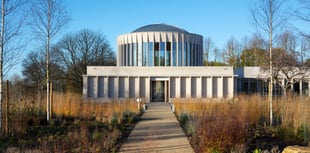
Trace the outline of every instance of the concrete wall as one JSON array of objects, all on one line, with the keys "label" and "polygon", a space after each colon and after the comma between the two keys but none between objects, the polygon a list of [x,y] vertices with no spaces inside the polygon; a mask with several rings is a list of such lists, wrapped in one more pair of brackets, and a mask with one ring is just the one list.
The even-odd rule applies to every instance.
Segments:
[{"label": "concrete wall", "polygon": [[148,101],[150,100],[151,92],[150,84],[152,80],[166,80],[166,101],[170,101],[170,98],[232,98],[234,94],[234,79],[232,67],[216,67],[213,69],[209,67],[193,67],[192,69],[180,67],[176,67],[172,69],[168,68],[156,68],[152,67],[148,68],[132,67],[128,68],[120,67],[88,67],[87,70],[88,74],[83,76],[83,82],[84,86],[83,91],[83,95],[85,98],[100,99],[104,100],[105,99],[132,98],[143,98]]}]

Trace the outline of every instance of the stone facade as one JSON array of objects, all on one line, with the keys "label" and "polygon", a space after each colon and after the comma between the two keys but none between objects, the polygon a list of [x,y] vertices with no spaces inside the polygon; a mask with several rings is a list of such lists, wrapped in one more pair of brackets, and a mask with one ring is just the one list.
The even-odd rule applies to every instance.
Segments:
[{"label": "stone facade", "polygon": [[138,98],[142,98],[146,101],[161,101],[168,102],[175,98],[232,98],[234,94],[234,82],[233,67],[113,67],[91,66],[87,66],[87,75],[83,75],[83,97],[101,101],[115,99]]}]

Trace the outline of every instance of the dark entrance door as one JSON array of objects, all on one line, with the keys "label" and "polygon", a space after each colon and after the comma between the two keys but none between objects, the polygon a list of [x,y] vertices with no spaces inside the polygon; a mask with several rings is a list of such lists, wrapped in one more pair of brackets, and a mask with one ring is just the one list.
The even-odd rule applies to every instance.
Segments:
[{"label": "dark entrance door", "polygon": [[164,102],[165,100],[165,81],[152,81],[151,88],[152,86],[152,88],[151,94],[152,102]]}]

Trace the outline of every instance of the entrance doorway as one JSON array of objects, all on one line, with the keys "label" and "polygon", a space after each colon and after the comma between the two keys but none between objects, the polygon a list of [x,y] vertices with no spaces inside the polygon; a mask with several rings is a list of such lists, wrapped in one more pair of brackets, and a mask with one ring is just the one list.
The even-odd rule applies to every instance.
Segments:
[{"label": "entrance doorway", "polygon": [[151,83],[152,91],[151,89],[151,94],[152,102],[164,102],[165,100],[165,81],[152,81]]}]

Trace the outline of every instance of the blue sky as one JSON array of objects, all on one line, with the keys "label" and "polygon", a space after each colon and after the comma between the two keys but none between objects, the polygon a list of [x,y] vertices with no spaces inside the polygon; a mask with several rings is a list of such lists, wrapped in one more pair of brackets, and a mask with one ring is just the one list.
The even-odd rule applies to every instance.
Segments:
[{"label": "blue sky", "polygon": [[[71,18],[71,22],[59,33],[53,42],[57,42],[59,38],[63,37],[67,33],[74,33],[84,29],[89,29],[96,32],[100,32],[105,35],[114,51],[116,51],[116,40],[118,35],[129,33],[138,28],[149,24],[162,23],[173,25],[186,30],[192,33],[200,34],[204,37],[209,37],[213,40],[216,47],[223,49],[227,41],[232,37],[236,38],[239,42],[246,36],[251,37],[256,31],[250,11],[250,8],[258,1],[252,0],[62,0]],[[17,66],[10,75],[15,73],[20,74],[22,70],[21,66]]]},{"label": "blue sky", "polygon": [[254,1],[250,0],[224,0],[220,1],[212,0],[158,0],[154,1],[146,0],[68,0],[64,1],[72,20],[63,32],[76,32],[85,28],[100,32],[104,34],[110,43],[111,47],[116,51],[116,39],[118,35],[130,32],[142,26],[157,23],[163,23],[173,25],[184,29],[192,33],[196,33],[205,36],[211,37],[217,47],[222,48],[228,39],[233,36],[238,40],[240,40],[245,36],[249,36],[255,32],[255,28],[251,23],[250,7]]}]

